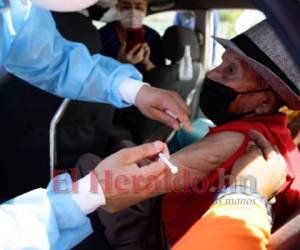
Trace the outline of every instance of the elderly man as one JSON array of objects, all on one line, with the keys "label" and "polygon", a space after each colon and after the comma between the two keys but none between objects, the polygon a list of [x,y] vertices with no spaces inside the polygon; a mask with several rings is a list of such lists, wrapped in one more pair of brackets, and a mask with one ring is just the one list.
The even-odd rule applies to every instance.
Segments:
[{"label": "elderly man", "polygon": [[[173,192],[165,195],[162,202],[162,216],[165,230],[168,241],[172,246],[205,213],[213,202],[216,194],[223,186],[227,186],[234,163],[246,152],[249,139],[248,134],[250,130],[254,129],[262,133],[269,142],[277,146],[287,163],[287,175],[285,185],[276,196],[277,201],[273,208],[275,219],[274,228],[282,225],[295,210],[299,201],[300,181],[300,174],[298,170],[300,159],[300,154],[294,143],[287,125],[286,115],[279,113],[278,109],[284,104],[293,109],[300,109],[300,88],[297,84],[300,74],[284,46],[266,21],[265,21],[230,41],[222,39],[217,40],[226,48],[222,64],[208,73],[204,83],[201,95],[200,105],[205,115],[219,126],[210,130],[209,134],[202,140],[179,151],[171,156],[170,161],[179,167],[179,173],[175,175],[170,174],[160,182],[161,193]],[[159,230],[153,230],[148,234],[149,224],[153,223],[153,211],[158,211],[147,203],[144,209],[139,208],[127,210],[108,218],[104,213],[100,215],[107,227],[106,234],[109,240],[116,248],[124,249],[124,241],[129,249],[135,249],[136,244],[143,244]],[[140,225],[135,227],[135,231],[127,232],[128,224]],[[187,181],[191,189],[186,189]]]},{"label": "elderly man", "polygon": [[285,104],[292,109],[299,109],[300,105],[298,78],[299,80],[300,73],[284,46],[266,21],[264,21],[243,34],[231,40],[217,39],[226,49],[221,65],[208,72],[201,95],[200,105],[205,115],[219,126],[210,130],[209,134],[202,140],[178,152],[171,157],[174,164],[181,166],[198,167],[203,165],[203,178],[201,190],[195,185],[191,186],[192,192],[179,192],[167,194],[164,198],[162,214],[167,236],[172,245],[206,212],[212,202],[216,192],[227,183],[225,174],[230,174],[233,164],[246,150],[249,139],[247,135],[250,129],[255,129],[264,134],[269,141],[277,146],[287,163],[287,176],[285,185],[276,197],[277,202],[273,207],[273,212],[275,216],[275,228],[282,225],[295,210],[299,201],[300,181],[299,165],[300,155],[293,141],[287,126],[286,116],[278,112],[279,107]]},{"label": "elderly man", "polygon": [[118,16],[119,20],[108,24],[99,30],[102,47],[102,54],[119,60],[121,62],[136,65],[143,73],[152,69],[157,65],[164,64],[164,60],[160,53],[161,39],[159,34],[154,30],[147,26],[143,25],[143,21],[147,13],[147,0],[119,0],[117,6]]}]

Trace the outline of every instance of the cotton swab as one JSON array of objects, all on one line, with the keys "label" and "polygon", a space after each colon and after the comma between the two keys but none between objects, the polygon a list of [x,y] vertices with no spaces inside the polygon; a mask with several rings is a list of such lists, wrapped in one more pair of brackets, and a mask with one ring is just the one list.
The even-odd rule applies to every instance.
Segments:
[{"label": "cotton swab", "polygon": [[169,110],[166,110],[165,113],[169,115],[175,119],[178,120],[178,118],[174,113]]},{"label": "cotton swab", "polygon": [[168,160],[164,154],[160,153],[159,156],[160,160],[165,164],[167,165],[170,170],[172,174],[174,174],[178,173],[178,167],[174,165]]}]

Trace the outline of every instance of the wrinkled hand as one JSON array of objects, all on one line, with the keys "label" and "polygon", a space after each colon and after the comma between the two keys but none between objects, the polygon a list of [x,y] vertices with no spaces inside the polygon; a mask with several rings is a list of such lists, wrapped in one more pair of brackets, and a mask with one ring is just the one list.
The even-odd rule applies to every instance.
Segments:
[{"label": "wrinkled hand", "polygon": [[249,144],[248,150],[246,154],[236,162],[233,168],[232,173],[234,177],[234,181],[233,184],[238,185],[255,185],[254,187],[250,186],[252,188],[256,188],[257,192],[267,199],[272,199],[286,181],[286,163],[284,159],[281,155],[276,147],[271,145],[264,137],[264,136],[255,131],[251,131],[249,135],[251,139],[257,145]]},{"label": "wrinkled hand", "polygon": [[126,46],[127,46],[126,42],[121,43],[121,47],[118,54],[118,61],[119,61],[123,63],[127,63],[135,65],[141,63],[144,59],[145,55],[145,51],[144,44],[138,44],[131,49],[130,51],[126,52]]},{"label": "wrinkled hand", "polygon": [[[144,115],[151,119],[159,121],[171,127],[176,130],[179,130],[182,123],[186,130],[191,131],[192,129],[191,123],[189,117],[191,114],[191,110],[177,93],[170,91],[156,88],[149,86],[143,86],[136,96],[135,104]],[[165,112],[170,111],[179,119],[176,119],[170,115]]]},{"label": "wrinkled hand", "polygon": [[[155,195],[155,189],[148,188],[155,182],[155,180],[167,172],[166,166],[158,161],[149,161],[148,158],[157,158],[158,153],[162,153],[168,156],[169,154],[166,144],[158,141],[157,142],[146,144],[136,147],[121,150],[105,159],[96,167],[94,171],[106,197],[106,205],[101,208],[109,212],[115,212],[135,204],[143,200],[151,197]],[[149,164],[139,168],[139,162],[144,160],[148,160]]]}]

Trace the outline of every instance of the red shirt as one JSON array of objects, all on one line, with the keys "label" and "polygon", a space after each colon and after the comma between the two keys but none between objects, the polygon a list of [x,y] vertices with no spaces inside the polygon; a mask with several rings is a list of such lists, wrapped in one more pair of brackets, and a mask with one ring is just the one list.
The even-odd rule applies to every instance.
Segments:
[{"label": "red shirt", "polygon": [[[253,129],[261,133],[267,138],[270,143],[277,146],[279,150],[284,157],[287,163],[287,182],[276,197],[276,203],[273,207],[273,211],[275,216],[275,226],[283,223],[294,211],[297,205],[299,199],[300,185],[300,154],[296,146],[293,142],[290,131],[287,127],[287,117],[283,114],[275,114],[277,115],[258,116],[247,118],[233,122],[211,129],[208,135],[212,135],[224,131],[230,131],[239,132],[245,135],[245,139],[240,148],[223,164],[219,168],[224,169],[225,175],[229,174],[234,162],[242,156],[246,151],[249,140],[248,135],[249,131]],[[171,193],[164,196],[162,207],[162,215],[166,233],[168,240],[172,245],[208,210],[214,199],[216,192],[207,191],[201,194],[195,193]],[[214,186],[219,186],[219,179],[220,172],[214,171],[209,178],[209,183]],[[220,145],[220,150],[222,149],[222,145]]]}]

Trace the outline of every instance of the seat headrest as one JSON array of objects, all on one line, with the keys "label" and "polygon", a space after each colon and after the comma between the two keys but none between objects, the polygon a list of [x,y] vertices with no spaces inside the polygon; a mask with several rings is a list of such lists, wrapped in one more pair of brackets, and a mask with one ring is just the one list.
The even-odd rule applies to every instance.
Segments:
[{"label": "seat headrest", "polygon": [[91,20],[87,17],[81,14],[76,12],[64,13],[52,12],[53,17],[56,23],[57,28],[63,37],[74,42],[83,43],[89,50],[91,54],[100,53],[101,49],[101,40],[99,34],[97,30],[93,25]]},{"label": "seat headrest", "polygon": [[191,49],[191,55],[193,60],[199,60],[200,56],[200,51],[198,39],[196,33],[192,30],[188,28],[177,26],[170,26],[166,31],[162,39],[162,44],[163,52],[165,57],[173,62],[177,62],[178,61],[182,58],[184,54],[184,50],[186,45],[190,45]]}]

